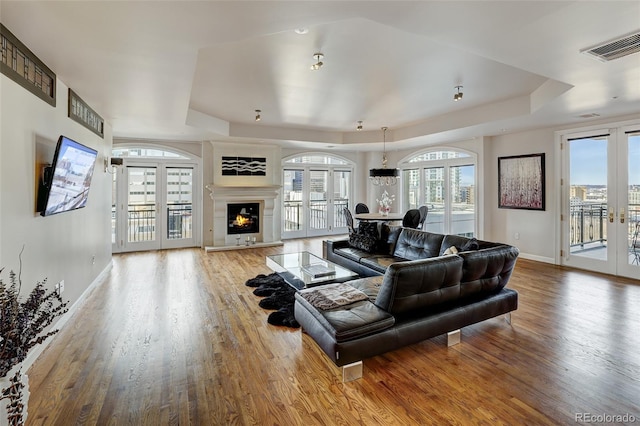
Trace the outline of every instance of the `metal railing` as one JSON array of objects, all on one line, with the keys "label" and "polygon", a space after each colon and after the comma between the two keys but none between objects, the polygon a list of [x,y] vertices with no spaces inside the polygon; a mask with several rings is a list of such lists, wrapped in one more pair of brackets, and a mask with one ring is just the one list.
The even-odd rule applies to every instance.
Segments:
[{"label": "metal railing", "polygon": [[192,237],[192,203],[175,203],[167,206],[167,235],[168,239],[183,239]]},{"label": "metal railing", "polygon": [[155,204],[137,204],[128,206],[127,228],[128,230],[128,242],[135,242],[154,241],[156,237],[156,215]]},{"label": "metal railing", "polygon": [[569,222],[570,226],[570,247],[577,247],[584,248],[584,244],[598,242],[602,245],[606,245],[606,225],[607,207],[606,203],[576,203],[570,206]]},{"label": "metal railing", "polygon": [[[304,214],[302,201],[284,201],[283,206],[284,228],[284,232],[298,231],[302,230],[304,218]],[[308,229],[328,229],[328,204],[327,200],[313,200],[309,202],[309,225]],[[349,205],[349,199],[340,199],[333,202],[334,209],[333,228],[346,227],[346,220],[343,213],[343,209]]]},{"label": "metal railing", "polygon": [[[607,239],[607,231],[608,207],[606,203],[577,203],[570,206],[570,213],[569,217],[570,229],[570,247],[576,247],[585,248],[586,244],[600,246],[606,245]],[[635,229],[635,225],[640,219],[640,204],[629,204],[627,213],[625,215],[625,222],[628,223],[628,240],[631,241],[632,235]],[[613,219],[617,221],[620,219],[618,215]]]},{"label": "metal railing", "polygon": [[[127,242],[141,242],[154,241],[156,238],[156,215],[155,204],[137,204],[128,206],[127,215]],[[167,205],[167,239],[180,239],[191,238],[193,234],[192,203],[180,203]],[[116,215],[115,206],[112,206],[112,229],[115,229],[115,220]],[[115,233],[113,231],[112,241],[114,241]]]}]

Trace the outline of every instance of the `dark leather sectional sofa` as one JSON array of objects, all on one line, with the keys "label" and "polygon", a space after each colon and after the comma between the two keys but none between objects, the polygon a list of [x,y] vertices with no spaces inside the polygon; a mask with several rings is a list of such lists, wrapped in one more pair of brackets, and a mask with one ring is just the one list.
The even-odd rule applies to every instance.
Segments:
[{"label": "dark leather sectional sofa", "polygon": [[[505,287],[512,273],[519,253],[517,248],[508,245],[470,239],[460,236],[436,234],[408,228],[386,228],[379,248],[371,252],[351,247],[348,241],[325,241],[325,258],[356,271],[364,277],[345,283],[367,294],[368,299],[327,310],[317,308],[305,298],[304,293],[319,289],[314,286],[295,295],[295,317],[307,334],[311,336],[337,366],[343,366],[439,335],[457,331],[461,328],[517,309],[518,293]],[[460,251],[456,254],[443,255],[452,245]]]}]

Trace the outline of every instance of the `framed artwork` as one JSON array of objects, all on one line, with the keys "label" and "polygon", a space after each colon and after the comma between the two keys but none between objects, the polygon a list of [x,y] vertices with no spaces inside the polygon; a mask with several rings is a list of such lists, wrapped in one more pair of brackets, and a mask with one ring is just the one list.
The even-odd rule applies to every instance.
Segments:
[{"label": "framed artwork", "polygon": [[224,176],[266,176],[266,157],[235,157],[223,156],[222,161],[221,174]]},{"label": "framed artwork", "polygon": [[68,117],[84,126],[99,136],[104,138],[104,119],[99,115],[80,98],[73,90],[69,88],[68,93]]},{"label": "framed artwork", "polygon": [[499,208],[538,210],[545,210],[545,153],[505,157],[498,157],[498,180]]}]

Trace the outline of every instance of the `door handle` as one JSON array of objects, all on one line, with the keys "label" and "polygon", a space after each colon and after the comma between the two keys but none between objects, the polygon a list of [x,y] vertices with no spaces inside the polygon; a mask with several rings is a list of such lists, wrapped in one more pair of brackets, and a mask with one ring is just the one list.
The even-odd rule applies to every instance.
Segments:
[{"label": "door handle", "polygon": [[610,208],[609,211],[609,222],[612,223],[614,222],[615,218],[615,213],[613,208]]},{"label": "door handle", "polygon": [[623,224],[625,221],[625,209],[623,208],[621,208],[619,212],[620,219],[620,223]]}]

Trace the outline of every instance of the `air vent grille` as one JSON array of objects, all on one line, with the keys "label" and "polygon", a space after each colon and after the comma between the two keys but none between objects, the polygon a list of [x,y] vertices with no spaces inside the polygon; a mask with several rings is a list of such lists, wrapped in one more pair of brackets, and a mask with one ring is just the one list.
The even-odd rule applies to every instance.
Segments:
[{"label": "air vent grille", "polygon": [[640,32],[635,32],[612,41],[601,44],[594,47],[583,50],[581,52],[591,55],[604,62],[609,61],[633,54],[634,53],[640,52]]}]

